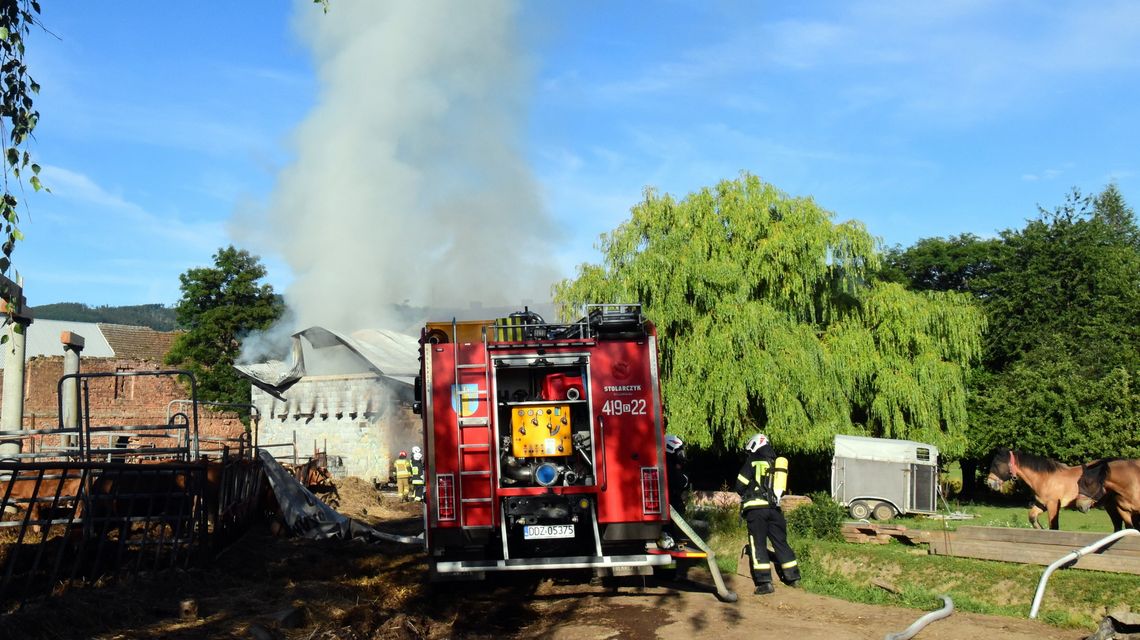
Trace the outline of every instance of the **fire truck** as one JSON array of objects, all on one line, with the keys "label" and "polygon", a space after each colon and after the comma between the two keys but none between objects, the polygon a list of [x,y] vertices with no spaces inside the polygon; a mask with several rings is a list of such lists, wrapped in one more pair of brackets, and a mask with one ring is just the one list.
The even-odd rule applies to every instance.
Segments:
[{"label": "fire truck", "polygon": [[645,574],[675,558],[655,545],[670,516],[666,479],[662,404],[657,365],[657,337],[654,325],[643,317],[640,305],[595,305],[578,323],[549,324],[529,309],[496,320],[428,322],[421,334],[421,370],[416,382],[416,411],[422,415],[425,445],[425,540],[433,579],[482,578],[489,572],[560,569],[593,569],[597,575]]}]

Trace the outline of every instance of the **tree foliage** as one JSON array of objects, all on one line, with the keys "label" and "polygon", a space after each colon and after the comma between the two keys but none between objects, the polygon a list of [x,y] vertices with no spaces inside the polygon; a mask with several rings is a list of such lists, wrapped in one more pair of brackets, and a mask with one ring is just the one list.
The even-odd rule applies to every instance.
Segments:
[{"label": "tree foliage", "polygon": [[231,246],[220,250],[213,257],[214,267],[192,268],[180,276],[182,297],[175,308],[178,323],[186,332],[176,339],[166,359],[168,364],[185,367],[193,372],[198,382],[199,400],[245,404],[249,402],[249,384],[236,373],[232,366],[240,351],[240,340],[249,332],[266,329],[281,316],[284,307],[270,285],[259,282],[267,274],[259,259],[248,252]]},{"label": "tree foliage", "polygon": [[39,176],[40,166],[33,162],[26,146],[39,120],[39,114],[34,107],[33,96],[38,93],[40,87],[31,77],[24,62],[25,38],[40,12],[40,4],[34,0],[0,0],[0,91],[2,98],[0,109],[0,136],[4,138],[3,153],[3,193],[0,197],[0,215],[3,219],[3,240],[0,244],[0,275],[8,272],[15,245],[23,236],[19,229],[17,187],[21,185],[24,172],[30,170],[32,174],[27,182],[36,192],[42,188]]},{"label": "tree foliage", "polygon": [[556,284],[555,297],[568,315],[585,303],[639,301],[659,329],[662,384],[671,428],[699,446],[734,449],[753,432],[762,428],[786,451],[811,453],[829,450],[836,432],[923,439],[950,451],[963,449],[966,417],[962,370],[980,354],[981,313],[966,296],[950,293],[912,293],[895,283],[877,283],[869,277],[881,264],[875,241],[859,222],[832,223],[830,214],[809,198],[794,198],[746,173],[737,179],[698,191],[679,201],[649,189],[626,222],[601,238],[602,265],[580,265],[577,278]]},{"label": "tree foliage", "polygon": [[119,324],[135,326],[144,326],[160,331],[173,331],[176,327],[175,312],[173,308],[158,304],[113,306],[103,305],[92,307],[82,303],[71,302],[38,305],[32,309],[32,314],[36,319]]},{"label": "tree foliage", "polygon": [[963,293],[972,292],[975,284],[993,271],[995,255],[1001,245],[998,239],[982,239],[969,233],[947,238],[924,238],[905,250],[898,247],[890,248],[884,256],[884,264],[879,274],[880,278],[905,284],[910,289],[920,291],[955,291]]},{"label": "tree foliage", "polygon": [[996,445],[1017,446],[1070,462],[1115,455],[1140,456],[1140,434],[1136,430],[1140,404],[1140,237],[1134,216],[1114,185],[1095,197],[1084,197],[1075,190],[1062,205],[1051,211],[1044,210],[1022,230],[1003,232],[994,269],[976,289],[993,327],[986,339],[986,373],[980,377],[973,412],[976,425],[972,450],[979,455]]}]

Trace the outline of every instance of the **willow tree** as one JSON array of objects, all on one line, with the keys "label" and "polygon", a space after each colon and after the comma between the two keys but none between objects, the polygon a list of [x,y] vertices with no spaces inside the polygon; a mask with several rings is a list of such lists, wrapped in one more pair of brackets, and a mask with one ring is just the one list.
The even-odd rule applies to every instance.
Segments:
[{"label": "willow tree", "polygon": [[601,238],[602,264],[581,264],[576,278],[555,285],[555,298],[569,317],[591,302],[641,302],[660,334],[661,373],[670,427],[695,444],[716,449],[734,448],[758,428],[770,434],[789,452],[811,453],[828,450],[836,433],[912,438],[934,443],[952,455],[963,450],[966,419],[963,371],[979,354],[983,316],[967,296],[953,293],[913,293],[894,283],[875,283],[870,277],[880,265],[876,241],[859,222],[832,223],[832,215],[809,198],[792,198],[750,174],[677,199],[646,189],[644,200],[631,210],[631,218]]}]

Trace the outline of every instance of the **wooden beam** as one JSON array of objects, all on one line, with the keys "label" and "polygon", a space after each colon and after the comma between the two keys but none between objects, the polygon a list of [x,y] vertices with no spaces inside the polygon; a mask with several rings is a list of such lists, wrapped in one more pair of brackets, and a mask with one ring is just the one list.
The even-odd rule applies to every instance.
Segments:
[{"label": "wooden beam", "polygon": [[[1057,549],[1051,545],[1042,546],[1020,543],[1006,543],[989,541],[947,540],[937,536],[930,544],[930,554],[1011,562],[1046,566],[1051,564],[1063,556],[1065,552]],[[1140,557],[1109,553],[1101,555],[1094,554],[1082,557],[1074,566],[1081,569],[1140,575]]]},{"label": "wooden beam", "polygon": [[[1001,527],[986,527],[964,526],[953,532],[953,538],[957,540],[969,540],[1062,546],[1074,550],[1092,544],[1108,535],[1108,532],[1084,532],[1041,530]],[[1116,541],[1110,548],[1114,551],[1129,551],[1140,553],[1140,538],[1129,537]]]}]

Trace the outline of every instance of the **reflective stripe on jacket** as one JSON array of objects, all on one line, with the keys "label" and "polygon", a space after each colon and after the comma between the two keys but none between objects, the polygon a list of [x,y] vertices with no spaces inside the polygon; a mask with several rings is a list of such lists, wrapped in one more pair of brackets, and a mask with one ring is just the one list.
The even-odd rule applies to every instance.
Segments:
[{"label": "reflective stripe on jacket", "polygon": [[736,479],[736,491],[741,497],[741,510],[746,511],[753,508],[771,507],[775,503],[775,499],[771,492],[771,475],[772,463],[767,459],[750,457],[741,468]]}]

